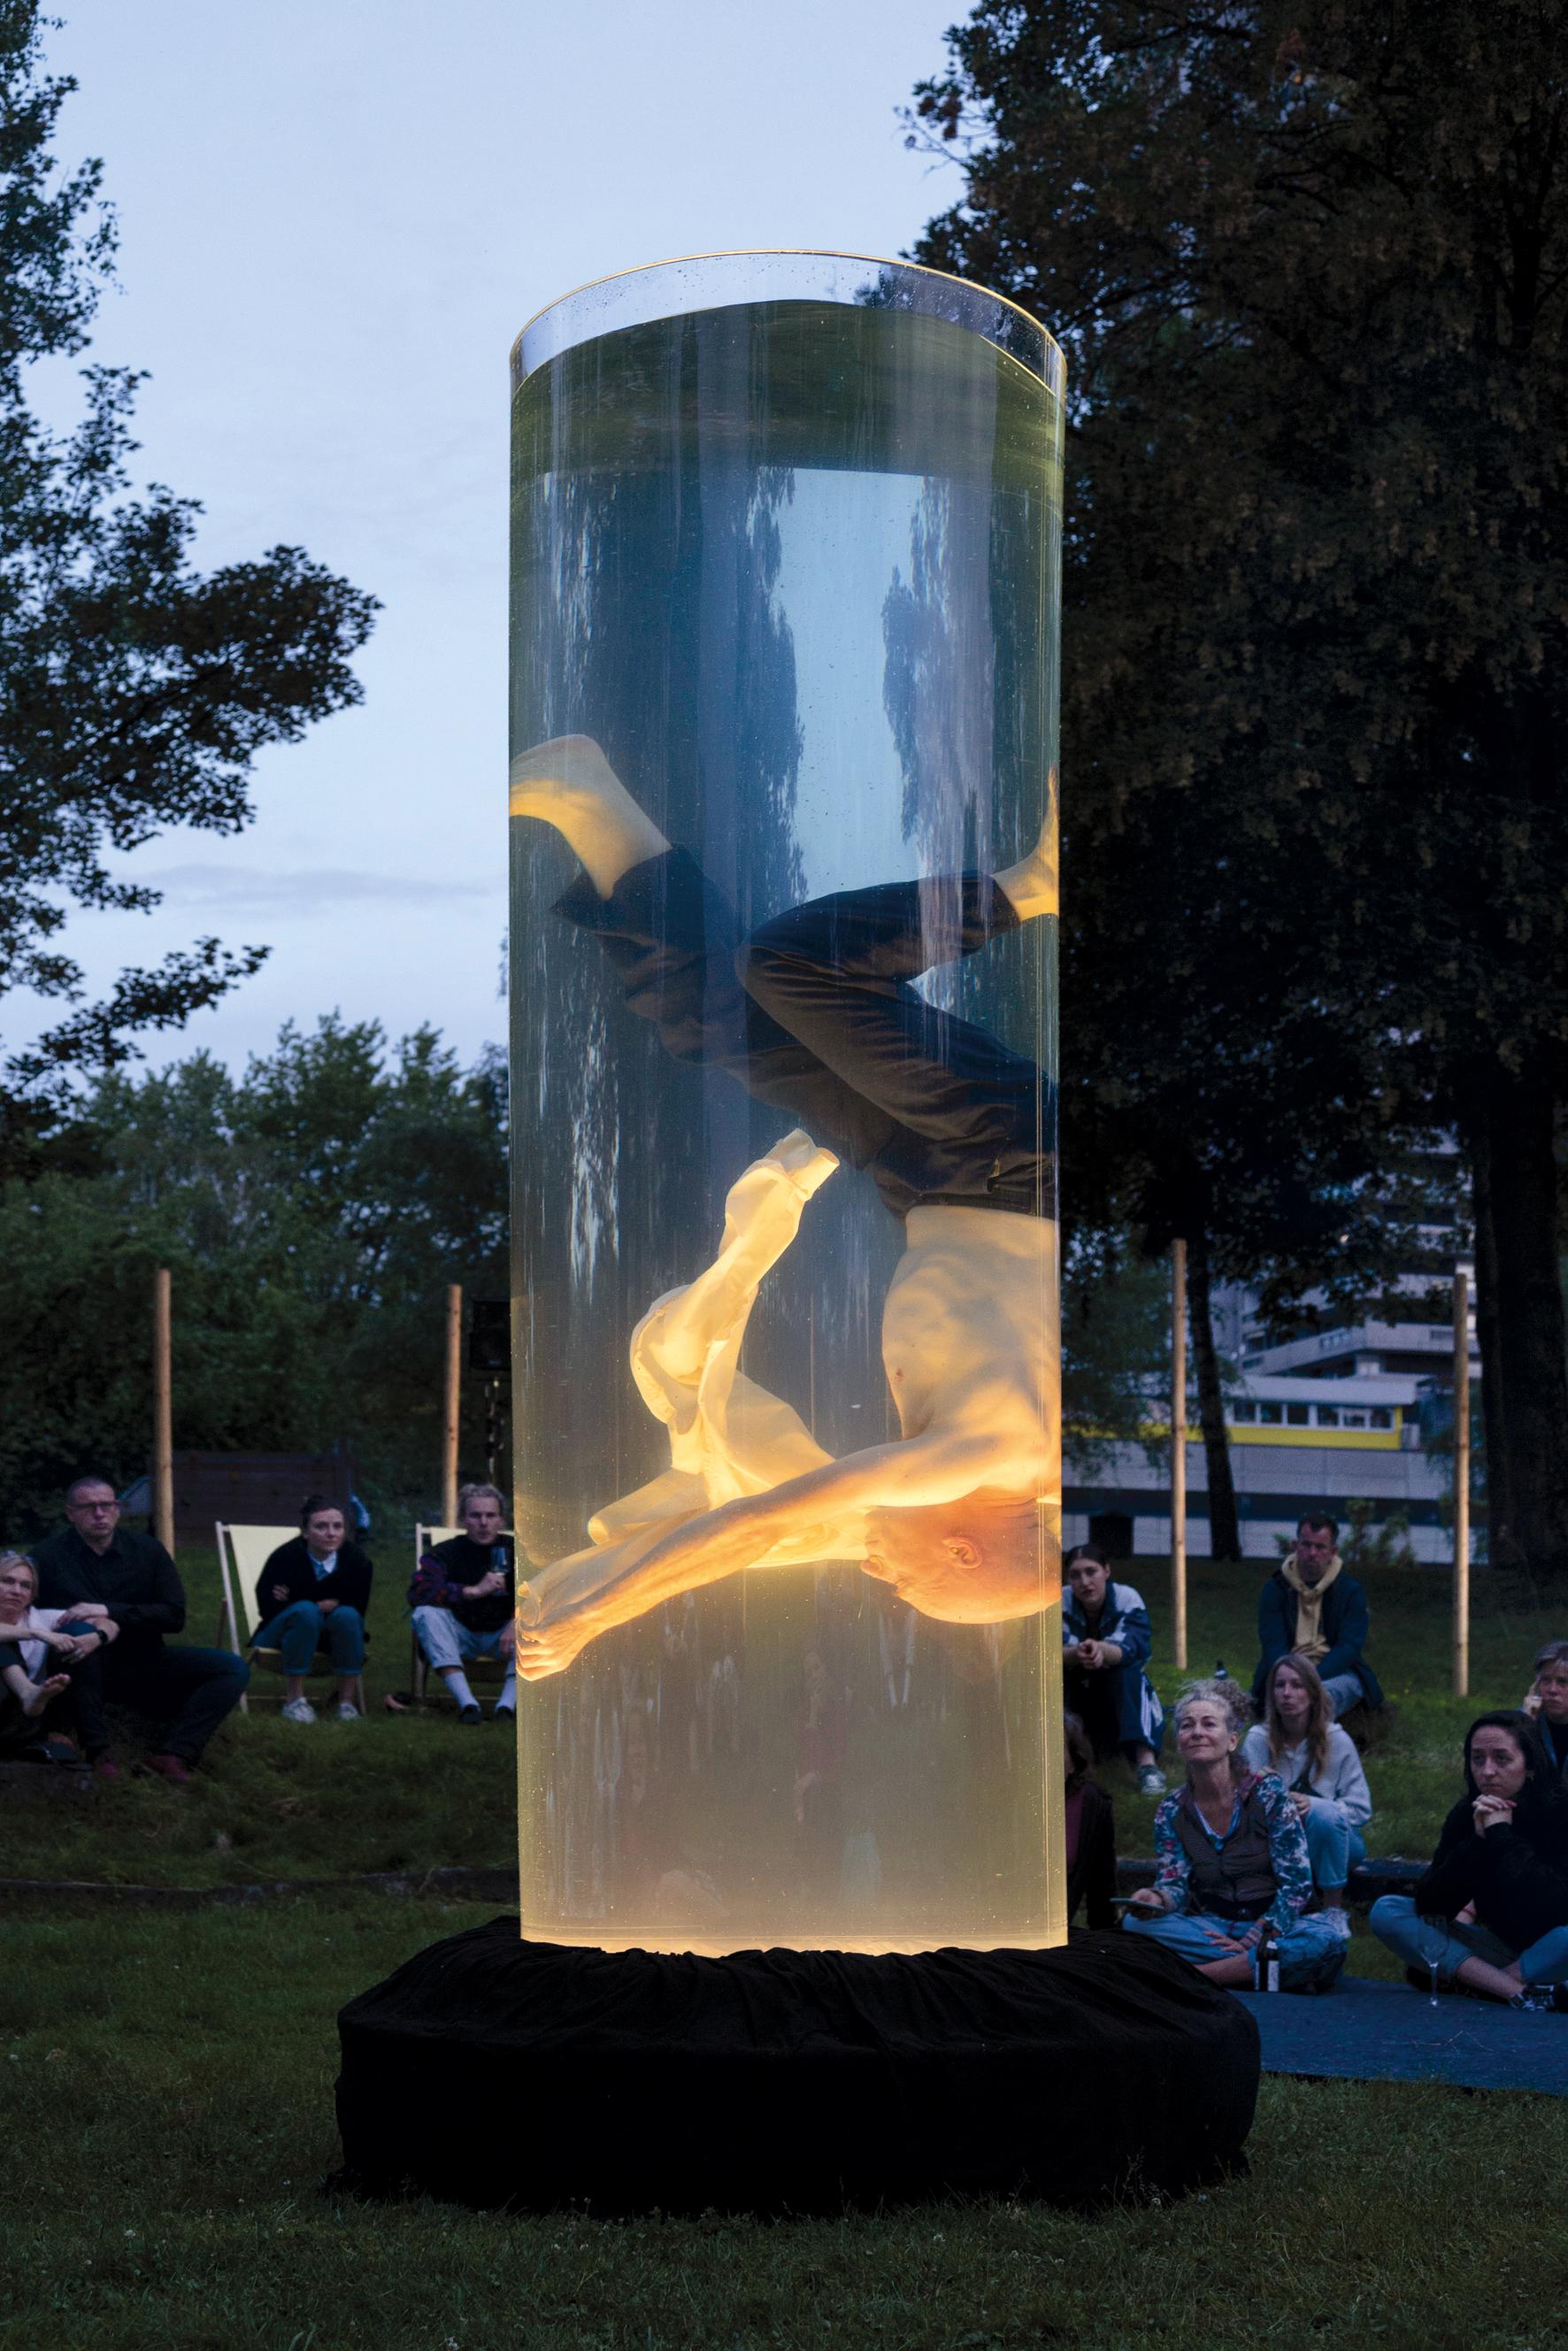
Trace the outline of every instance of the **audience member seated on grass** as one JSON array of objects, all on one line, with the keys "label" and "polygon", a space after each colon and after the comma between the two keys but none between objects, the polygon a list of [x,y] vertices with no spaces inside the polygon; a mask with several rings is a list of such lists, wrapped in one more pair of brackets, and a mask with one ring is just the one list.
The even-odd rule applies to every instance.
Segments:
[{"label": "audience member seated on grass", "polygon": [[337,1719],[357,1722],[361,1718],[352,1697],[366,1657],[365,1619],[374,1571],[369,1556],[348,1541],[344,1513],[327,1496],[309,1495],[300,1508],[301,1534],[270,1553],[256,1586],[257,1630],[251,1646],[279,1650],[287,1682],[283,1719],[304,1724],[314,1723],[317,1712],[305,1695],[305,1681],[319,1649],[326,1649],[338,1679]]},{"label": "audience member seated on grass", "polygon": [[60,1718],[70,1687],[70,1675],[55,1669],[56,1628],[60,1612],[36,1609],[37,1574],[30,1562],[14,1552],[0,1553],[0,1760],[69,1761],[69,1753],[51,1750],[48,1735],[64,1725],[45,1721],[49,1714]]},{"label": "audience member seated on grass", "polygon": [[1532,1687],[1523,1702],[1523,1710],[1531,1717],[1556,1766],[1560,1777],[1568,1782],[1568,1642],[1559,1640],[1547,1643],[1536,1655]]},{"label": "audience member seated on grass", "polygon": [[408,1594],[417,1635],[429,1665],[443,1675],[464,1724],[479,1723],[481,1712],[463,1668],[467,1660],[479,1656],[499,1658],[506,1675],[493,1710],[494,1719],[510,1721],[515,1717],[516,1686],[513,1624],[515,1606],[515,1564],[511,1539],[501,1535],[507,1505],[495,1486],[476,1483],[463,1487],[457,1499],[465,1531],[436,1545],[421,1558]]},{"label": "audience member seated on grass", "polygon": [[1068,1711],[1064,1718],[1066,1865],[1068,1920],[1071,1922],[1086,1901],[1086,1924],[1092,1928],[1110,1928],[1115,1925],[1116,1857],[1113,1799],[1091,1777],[1094,1753],[1080,1717]]},{"label": "audience member seated on grass", "polygon": [[1243,1761],[1254,1772],[1275,1772],[1283,1782],[1304,1829],[1312,1874],[1322,1911],[1348,1936],[1351,1928],[1344,1896],[1350,1869],[1365,1857],[1363,1831],[1373,1816],[1370,1792],[1359,1754],[1349,1734],[1335,1722],[1326,1689],[1315,1668],[1302,1656],[1279,1659],[1266,1678],[1263,1722],[1249,1729],[1241,1748]]},{"label": "audience member seated on grass", "polygon": [[42,1605],[64,1609],[71,1622],[87,1625],[82,1648],[100,1657],[104,1700],[133,1708],[165,1725],[157,1750],[147,1758],[148,1768],[175,1785],[184,1785],[218,1726],[238,1702],[250,1677],[247,1664],[226,1649],[165,1646],[165,1635],[183,1629],[185,1596],[174,1562],[154,1537],[119,1529],[120,1507],[109,1480],[88,1474],[74,1480],[65,1493],[67,1529],[33,1547]]},{"label": "audience member seated on grass", "polygon": [[1176,1743],[1186,1768],[1186,1783],[1159,1805],[1155,1817],[1155,1874],[1154,1885],[1133,1895],[1124,1927],[1166,1945],[1217,1983],[1239,1989],[1253,1984],[1257,1952],[1270,1929],[1278,1950],[1281,1989],[1303,1992],[1327,1990],[1342,1969],[1348,1937],[1326,1914],[1303,1915],[1312,1886],[1304,1831],[1281,1780],[1272,1772],[1254,1774],[1239,1759],[1239,1734],[1225,1683],[1209,1680],[1190,1687],[1174,1708]]},{"label": "audience member seated on grass", "polygon": [[[1568,1986],[1568,1798],[1541,1735],[1522,1712],[1497,1711],[1480,1716],[1467,1734],[1464,1750],[1466,1791],[1445,1821],[1432,1864],[1409,1896],[1384,1896],[1374,1905],[1369,1921],[1375,1933],[1406,1963],[1409,1980],[1425,1990],[1433,1963],[1439,1980],[1519,2008],[1553,2007],[1553,1987]],[[1427,1945],[1426,1920],[1447,1924],[1447,1941]]]},{"label": "audience member seated on grass", "polygon": [[1141,1595],[1133,1586],[1110,1580],[1108,1554],[1096,1543],[1076,1545],[1067,1556],[1062,1611],[1065,1703],[1081,1717],[1097,1760],[1119,1750],[1127,1758],[1142,1793],[1160,1795],[1167,1783],[1155,1758],[1164,1734],[1164,1709],[1144,1669],[1153,1646],[1148,1614]]},{"label": "audience member seated on grass", "polygon": [[1336,1549],[1337,1525],[1332,1518],[1312,1513],[1300,1520],[1294,1548],[1262,1589],[1259,1605],[1260,1661],[1251,1685],[1254,1707],[1260,1714],[1265,1680],[1272,1667],[1285,1655],[1301,1655],[1317,1668],[1337,1719],[1360,1703],[1374,1712],[1384,1705],[1381,1687],[1363,1654],[1368,1629],[1368,1609],[1363,1585],[1344,1573]]}]

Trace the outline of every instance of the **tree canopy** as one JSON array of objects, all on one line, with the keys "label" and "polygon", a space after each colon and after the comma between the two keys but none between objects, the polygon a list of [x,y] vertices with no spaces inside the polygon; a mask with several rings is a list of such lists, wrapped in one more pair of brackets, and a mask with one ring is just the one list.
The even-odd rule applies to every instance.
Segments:
[{"label": "tree canopy", "polygon": [[42,1037],[0,1059],[0,1168],[43,1166],[74,1136],[82,1081],[125,1061],[138,1029],[177,1026],[255,969],[267,950],[201,938],[147,969],[125,971],[102,1002],[85,1001],[82,972],[59,942],[71,908],[151,908],[158,893],[121,877],[112,861],[175,822],[235,833],[250,819],[249,765],[264,745],[298,739],[312,722],[361,699],[350,658],[370,632],[376,601],[292,546],[201,574],[191,559],[200,506],[160,485],[132,496],[129,470],[135,371],[86,366],[84,414],[73,433],[51,433],[29,406],[29,363],[82,352],[115,256],[115,226],[96,160],[64,170],[52,153],[59,115],[74,82],[46,72],[37,0],[0,0],[0,994],[25,987],[69,1008]]},{"label": "tree canopy", "polygon": [[[1401,0],[1372,11],[1348,0],[1195,7],[1121,0],[984,0],[952,37],[952,70],[918,93],[916,122],[962,159],[964,199],[928,229],[916,257],[997,285],[1041,316],[1067,344],[1071,378],[1064,690],[1064,1036],[1097,1099],[1123,1068],[1134,1110],[1156,1127],[1189,1099],[1204,1176],[1229,1168],[1236,1142],[1266,1122],[1296,1165],[1315,1135],[1352,1200],[1421,1120],[1457,1127],[1473,1171],[1494,1526],[1536,1563],[1568,1574],[1568,1380],[1557,1257],[1553,1118],[1568,1092],[1568,834],[1558,770],[1568,652],[1568,26],[1532,0]],[[1112,947],[1121,985],[1091,988]]]}]

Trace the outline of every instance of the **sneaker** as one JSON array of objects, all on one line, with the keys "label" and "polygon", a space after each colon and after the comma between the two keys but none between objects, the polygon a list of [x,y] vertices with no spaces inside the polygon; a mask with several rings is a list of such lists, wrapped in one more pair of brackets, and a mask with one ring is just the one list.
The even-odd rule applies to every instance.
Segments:
[{"label": "sneaker", "polygon": [[350,1701],[344,1700],[339,1702],[335,1709],[336,1719],[341,1721],[358,1721],[361,1719],[358,1708]]},{"label": "sneaker", "polygon": [[1139,1768],[1136,1774],[1136,1785],[1139,1792],[1146,1795],[1158,1796],[1166,1792],[1167,1783],[1166,1776],[1156,1764],[1152,1763]]},{"label": "sneaker", "polygon": [[1554,1987],[1548,1985],[1524,1985],[1509,2003],[1511,2010],[1538,2012],[1551,2012],[1555,2009]]},{"label": "sneaker", "polygon": [[1351,1917],[1347,1910],[1338,1906],[1324,1906],[1317,1915],[1343,1940],[1348,1941],[1352,1936],[1353,1929]]},{"label": "sneaker", "polygon": [[299,1724],[312,1724],[317,1719],[315,1709],[307,1698],[301,1697],[287,1702],[281,1708],[281,1719]]},{"label": "sneaker", "polygon": [[461,1708],[458,1718],[459,1722],[465,1725],[481,1723],[483,1719],[480,1707],[476,1703]]},{"label": "sneaker", "polygon": [[190,1768],[183,1760],[168,1753],[150,1755],[146,1760],[146,1770],[162,1778],[173,1785],[183,1787],[190,1785],[192,1778]]},{"label": "sneaker", "polygon": [[493,1708],[491,1719],[496,1722],[513,1723],[516,1718],[516,1708],[512,1706],[504,1707],[498,1704]]}]

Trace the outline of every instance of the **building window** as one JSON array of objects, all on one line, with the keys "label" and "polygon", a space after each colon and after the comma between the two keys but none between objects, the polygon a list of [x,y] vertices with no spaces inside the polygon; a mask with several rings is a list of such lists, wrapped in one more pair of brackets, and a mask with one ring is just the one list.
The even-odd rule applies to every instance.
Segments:
[{"label": "building window", "polygon": [[1391,1429],[1393,1426],[1393,1416],[1390,1408],[1374,1407],[1369,1414],[1370,1426],[1375,1429]]},{"label": "building window", "polygon": [[1307,1426],[1311,1424],[1312,1407],[1304,1403],[1291,1403],[1286,1407],[1287,1418],[1291,1426]]},{"label": "building window", "polygon": [[1233,1402],[1230,1410],[1230,1419],[1237,1424],[1250,1424],[1256,1419],[1256,1408],[1253,1403],[1239,1401]]},{"label": "building window", "polygon": [[1326,1405],[1316,1406],[1316,1422],[1319,1426],[1338,1427],[1341,1424],[1341,1415],[1338,1408]]},{"label": "building window", "polygon": [[1259,1418],[1261,1424],[1278,1426],[1281,1420],[1282,1408],[1279,1403],[1260,1402],[1258,1407]]}]

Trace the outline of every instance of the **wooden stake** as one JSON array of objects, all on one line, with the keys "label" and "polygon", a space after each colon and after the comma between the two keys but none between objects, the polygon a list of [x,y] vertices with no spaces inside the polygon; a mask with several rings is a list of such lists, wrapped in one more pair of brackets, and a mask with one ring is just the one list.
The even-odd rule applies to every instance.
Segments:
[{"label": "wooden stake", "polygon": [[1455,1479],[1453,1694],[1459,1698],[1469,1695],[1469,1656],[1470,1494],[1469,1327],[1469,1275],[1462,1269],[1455,1273],[1453,1283],[1453,1349]]},{"label": "wooden stake", "polygon": [[457,1502],[463,1292],[461,1285],[452,1284],[447,1290],[445,1375],[444,1419],[442,1490],[443,1525],[451,1528],[457,1524]]},{"label": "wooden stake", "polygon": [[1187,1664],[1186,1524],[1186,1255],[1185,1239],[1177,1239],[1173,1244],[1172,1292],[1172,1393],[1170,1484],[1173,1638],[1175,1663],[1183,1671]]},{"label": "wooden stake", "polygon": [[172,1288],[170,1270],[159,1267],[154,1272],[152,1373],[153,1404],[152,1454],[152,1531],[172,1557],[174,1551],[174,1523],[172,1453]]}]

